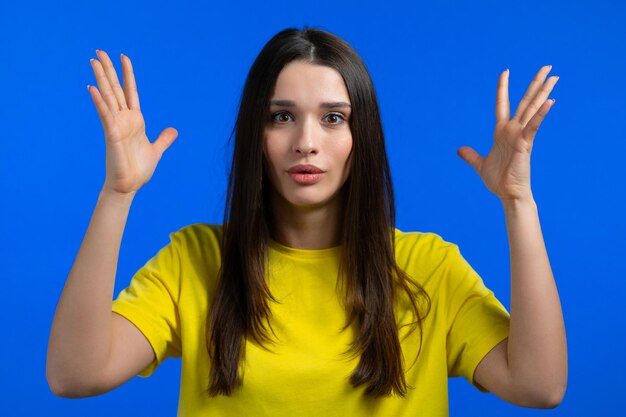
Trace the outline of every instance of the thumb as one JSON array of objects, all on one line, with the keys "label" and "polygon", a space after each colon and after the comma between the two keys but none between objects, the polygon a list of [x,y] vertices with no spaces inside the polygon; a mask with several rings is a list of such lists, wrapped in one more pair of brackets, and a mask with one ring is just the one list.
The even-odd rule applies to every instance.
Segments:
[{"label": "thumb", "polygon": [[178,135],[178,131],[173,128],[165,128],[160,134],[156,140],[153,145],[158,150],[160,155],[162,155],[176,139]]},{"label": "thumb", "polygon": [[463,160],[474,168],[479,174],[480,168],[482,164],[483,158],[474,150],[471,147],[465,146],[458,149],[457,153]]}]

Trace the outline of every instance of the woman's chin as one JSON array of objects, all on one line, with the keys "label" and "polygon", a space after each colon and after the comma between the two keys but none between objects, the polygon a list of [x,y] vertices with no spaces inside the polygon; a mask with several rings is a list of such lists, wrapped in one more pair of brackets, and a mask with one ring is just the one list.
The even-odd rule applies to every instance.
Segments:
[{"label": "woman's chin", "polygon": [[329,196],[322,196],[318,195],[314,196],[289,196],[285,199],[288,204],[294,209],[303,210],[317,210],[325,208],[333,208],[337,206],[339,193]]}]

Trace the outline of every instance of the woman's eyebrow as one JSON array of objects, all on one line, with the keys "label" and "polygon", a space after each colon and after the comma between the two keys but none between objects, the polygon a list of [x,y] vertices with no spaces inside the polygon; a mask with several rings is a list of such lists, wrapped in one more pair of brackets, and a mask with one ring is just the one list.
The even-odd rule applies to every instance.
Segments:
[{"label": "woman's eyebrow", "polygon": [[[341,101],[334,102],[324,102],[320,103],[320,108],[351,108],[351,105],[345,102]],[[296,107],[295,102],[290,100],[272,100],[269,105],[273,105],[285,107]]]}]

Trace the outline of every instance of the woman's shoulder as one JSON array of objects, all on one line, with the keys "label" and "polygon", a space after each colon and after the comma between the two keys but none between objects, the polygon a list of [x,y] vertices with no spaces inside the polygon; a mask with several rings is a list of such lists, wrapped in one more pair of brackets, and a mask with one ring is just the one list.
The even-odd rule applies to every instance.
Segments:
[{"label": "woman's shoulder", "polygon": [[198,223],[192,223],[184,226],[170,233],[170,238],[171,244],[177,247],[180,251],[188,253],[197,251],[199,253],[213,250],[219,254],[223,226],[220,224]]},{"label": "woman's shoulder", "polygon": [[396,252],[415,251],[434,253],[458,249],[457,245],[444,239],[441,235],[432,232],[412,231],[403,231],[396,228],[394,231],[394,240]]},{"label": "woman's shoulder", "polygon": [[202,223],[199,222],[186,225],[181,227],[172,233],[177,236],[184,239],[206,239],[221,238],[222,234],[223,226],[222,224],[218,224]]},{"label": "woman's shoulder", "polygon": [[471,266],[463,256],[457,244],[447,241],[438,234],[429,232],[405,232],[395,229],[395,253],[398,266],[417,279],[424,285],[428,284],[431,291],[442,284],[452,288],[457,288],[462,284],[466,286],[472,286],[477,282],[478,276]]},{"label": "woman's shoulder", "polygon": [[445,270],[452,268],[458,265],[466,263],[461,254],[458,245],[448,241],[438,234],[430,232],[420,232],[416,231],[406,232],[395,228],[395,254],[397,263],[401,268],[412,271],[420,271],[428,275],[437,270],[441,270],[441,266]]}]

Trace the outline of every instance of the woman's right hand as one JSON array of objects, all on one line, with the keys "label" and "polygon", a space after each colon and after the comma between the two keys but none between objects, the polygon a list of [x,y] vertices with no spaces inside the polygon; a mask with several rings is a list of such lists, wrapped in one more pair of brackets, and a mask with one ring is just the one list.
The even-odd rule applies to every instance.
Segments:
[{"label": "woman's right hand", "polygon": [[172,128],[165,128],[154,143],[150,143],[145,133],[145,124],[140,108],[136,84],[130,59],[126,55],[121,55],[124,86],[120,85],[115,69],[108,55],[103,51],[96,51],[99,60],[92,59],[91,64],[99,87],[87,86],[103,126],[106,145],[106,177],[103,191],[124,195],[134,195],[139,188],[149,181],[163,153],[176,139],[178,132]]}]

